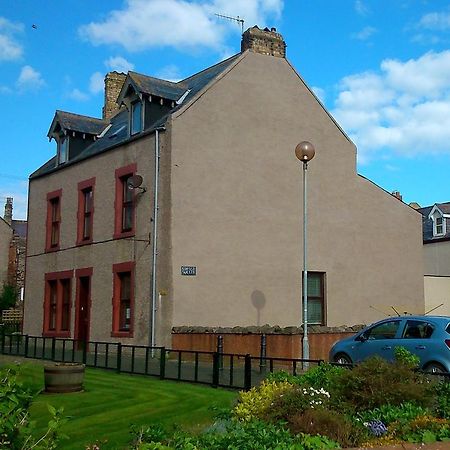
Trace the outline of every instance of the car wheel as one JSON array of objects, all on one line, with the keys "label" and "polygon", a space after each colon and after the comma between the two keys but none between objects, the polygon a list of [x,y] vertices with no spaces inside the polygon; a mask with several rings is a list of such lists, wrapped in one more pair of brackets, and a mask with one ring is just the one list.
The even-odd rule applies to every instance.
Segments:
[{"label": "car wheel", "polygon": [[424,369],[427,372],[435,374],[445,373],[447,372],[445,368],[440,363],[434,362],[430,362],[432,363],[427,364]]},{"label": "car wheel", "polygon": [[340,353],[334,356],[334,362],[340,364],[352,364],[352,362],[351,358],[347,355],[343,353]]}]

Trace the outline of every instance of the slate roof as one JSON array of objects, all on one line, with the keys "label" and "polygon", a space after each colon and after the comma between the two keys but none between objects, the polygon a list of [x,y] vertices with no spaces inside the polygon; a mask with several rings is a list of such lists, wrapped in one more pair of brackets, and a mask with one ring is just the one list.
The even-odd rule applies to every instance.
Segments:
[{"label": "slate roof", "polygon": [[446,234],[442,236],[433,237],[433,222],[428,217],[434,206],[437,206],[443,214],[450,214],[450,202],[444,203],[437,203],[433,205],[417,209],[422,214],[423,236],[423,242],[426,243],[434,242],[442,240],[446,240],[450,239],[450,219],[446,218]]},{"label": "slate roof", "polygon": [[69,131],[74,131],[94,135],[100,134],[108,124],[108,121],[100,119],[68,112],[57,110],[48,134],[49,138],[56,123],[59,123],[62,128]]},{"label": "slate roof", "polygon": [[178,110],[218,76],[234,63],[241,54],[240,53],[176,83],[132,72],[128,75],[138,89],[143,93],[157,96],[176,101],[186,94],[181,105],[177,105],[166,115],[160,118],[142,133],[130,137],[128,129],[129,124],[128,113],[125,108],[110,118],[110,122],[103,120],[57,110],[49,132],[49,137],[56,120],[59,120],[62,126],[68,130],[98,135],[102,133],[109,124],[112,124],[102,137],[97,139],[76,157],[58,167],[56,155],[30,175],[30,179],[36,178],[85,159],[112,149],[128,141],[138,139],[166,123],[169,116]]},{"label": "slate roof", "polygon": [[14,234],[22,238],[26,238],[27,234],[27,221],[25,220],[19,220],[13,219],[11,224]]}]

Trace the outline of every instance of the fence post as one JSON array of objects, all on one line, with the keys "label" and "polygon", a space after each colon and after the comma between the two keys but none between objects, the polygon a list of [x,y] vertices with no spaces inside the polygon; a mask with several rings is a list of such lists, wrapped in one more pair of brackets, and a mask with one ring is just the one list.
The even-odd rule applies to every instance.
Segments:
[{"label": "fence post", "polygon": [[223,368],[223,336],[221,335],[219,335],[217,339],[217,352],[219,355],[219,369],[222,370]]},{"label": "fence post", "polygon": [[213,355],[213,363],[212,386],[216,388],[219,384],[219,380],[220,362],[220,356],[218,352],[214,352]]},{"label": "fence post", "polygon": [[244,373],[244,390],[250,390],[252,381],[251,370],[252,363],[251,362],[251,358],[250,354],[246,354],[245,356]]},{"label": "fence post", "polygon": [[121,371],[122,347],[122,345],[119,341],[117,351],[117,372],[120,373]]},{"label": "fence post", "polygon": [[56,341],[55,337],[52,337],[51,352],[51,360],[53,361],[55,360],[56,348]]},{"label": "fence post", "polygon": [[260,352],[260,371],[262,372],[266,367],[266,355],[267,351],[266,350],[267,345],[266,340],[266,335],[264,334],[261,335]]},{"label": "fence post", "polygon": [[166,359],[166,348],[164,347],[163,346],[160,350],[160,378],[162,381],[165,377]]},{"label": "fence post", "polygon": [[27,358],[28,356],[29,342],[29,338],[28,333],[25,337],[25,342],[24,353],[24,357]]},{"label": "fence post", "polygon": [[4,354],[5,346],[5,331],[4,327],[2,327],[1,338],[1,350],[2,354]]},{"label": "fence post", "polygon": [[86,365],[87,359],[87,352],[88,342],[86,339],[83,341],[82,354],[82,362],[85,366]]}]

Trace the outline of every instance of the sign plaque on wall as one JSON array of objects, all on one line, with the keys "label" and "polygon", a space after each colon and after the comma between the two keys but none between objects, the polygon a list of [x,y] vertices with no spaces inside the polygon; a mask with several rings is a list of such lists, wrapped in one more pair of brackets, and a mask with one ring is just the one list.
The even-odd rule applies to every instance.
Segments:
[{"label": "sign plaque on wall", "polygon": [[181,266],[181,275],[188,276],[196,276],[196,266]]}]

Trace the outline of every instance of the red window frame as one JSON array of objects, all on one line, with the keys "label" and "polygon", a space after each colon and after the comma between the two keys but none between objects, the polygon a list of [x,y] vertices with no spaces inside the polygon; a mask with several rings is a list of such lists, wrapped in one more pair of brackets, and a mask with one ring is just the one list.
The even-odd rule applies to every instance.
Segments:
[{"label": "red window frame", "polygon": [[[135,288],[134,283],[134,277],[135,261],[127,262],[114,264],[112,269],[113,275],[113,286],[112,309],[112,328],[111,337],[133,337],[134,327],[134,292]],[[124,280],[129,280],[129,292],[126,299],[123,298]],[[127,300],[129,304],[129,318],[126,314],[126,305],[124,300]],[[125,326],[127,317],[129,320],[127,327]]]},{"label": "red window frame", "polygon": [[48,273],[45,274],[45,283],[44,302],[43,306],[44,310],[43,330],[42,335],[45,337],[70,337],[71,323],[72,295],[71,296],[72,285],[73,270]]},{"label": "red window frame", "polygon": [[[120,238],[131,237],[135,235],[135,215],[136,211],[135,196],[134,192],[128,189],[127,184],[128,178],[136,174],[137,168],[136,162],[127,166],[115,170],[115,219],[114,238],[116,239]],[[130,227],[125,227],[124,222],[126,219],[126,212],[131,210],[131,222]],[[127,197],[127,193],[129,193],[130,197]]]},{"label": "red window frame", "polygon": [[45,248],[46,252],[56,251],[60,249],[60,240],[61,218],[61,207],[62,189],[58,189],[47,194],[47,207],[46,230],[46,244]]},{"label": "red window frame", "polygon": [[[93,243],[93,230],[94,208],[94,190],[96,178],[95,177],[78,183],[78,202],[77,225],[77,245],[83,245]],[[90,192],[90,198],[87,202],[87,196]]]}]

